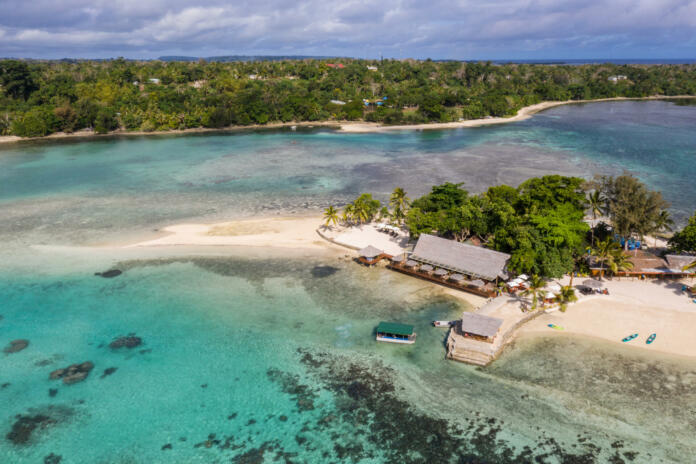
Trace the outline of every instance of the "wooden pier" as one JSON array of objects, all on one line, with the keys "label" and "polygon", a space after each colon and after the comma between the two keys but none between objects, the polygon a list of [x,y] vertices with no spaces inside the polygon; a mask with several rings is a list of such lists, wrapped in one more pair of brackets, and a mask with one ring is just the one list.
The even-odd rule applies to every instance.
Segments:
[{"label": "wooden pier", "polygon": [[497,294],[497,290],[489,283],[482,287],[476,287],[469,284],[467,280],[459,281],[453,281],[446,278],[441,278],[430,273],[424,272],[404,265],[406,264],[392,262],[386,266],[387,268],[415,277],[442,285],[451,288],[468,292],[486,298],[494,298]]}]

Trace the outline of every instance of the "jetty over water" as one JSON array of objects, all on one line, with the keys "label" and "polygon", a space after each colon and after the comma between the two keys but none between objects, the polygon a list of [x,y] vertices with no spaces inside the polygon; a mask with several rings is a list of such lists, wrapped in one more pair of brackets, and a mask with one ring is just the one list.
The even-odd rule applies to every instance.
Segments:
[{"label": "jetty over water", "polygon": [[485,305],[474,312],[465,312],[460,320],[456,321],[449,332],[446,344],[447,348],[446,358],[470,364],[484,366],[489,364],[498,357],[505,345],[512,337],[517,329],[527,322],[543,314],[543,311],[535,311],[527,313],[522,313],[519,308],[519,298],[505,296],[500,296],[491,300]]}]

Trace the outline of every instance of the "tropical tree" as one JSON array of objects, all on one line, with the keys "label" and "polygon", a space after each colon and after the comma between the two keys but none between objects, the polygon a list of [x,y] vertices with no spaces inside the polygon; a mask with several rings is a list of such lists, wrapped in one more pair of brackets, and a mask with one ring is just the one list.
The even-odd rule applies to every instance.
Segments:
[{"label": "tropical tree", "polygon": [[691,253],[696,252],[696,212],[689,219],[687,225],[681,230],[675,233],[669,241],[670,249],[678,253],[685,253],[683,252]]},{"label": "tropical tree", "polygon": [[532,275],[528,282],[528,288],[522,293],[526,296],[532,295],[532,302],[531,309],[536,309],[538,304],[539,296],[542,293],[546,283],[540,276],[536,275]]},{"label": "tropical tree", "polygon": [[633,234],[637,234],[642,237],[650,231],[657,218],[668,205],[659,192],[649,190],[640,180],[629,174],[624,174],[616,177],[605,176],[597,178],[594,182],[607,198],[607,209],[615,231],[623,237],[629,237]]},{"label": "tropical tree", "polygon": [[404,189],[398,186],[393,192],[390,197],[390,205],[393,210],[392,216],[397,223],[401,224],[406,216],[407,210],[410,205],[410,199],[408,198]]},{"label": "tropical tree", "polygon": [[352,222],[354,217],[354,213],[355,213],[353,204],[347,204],[343,209],[342,218],[341,218],[344,223],[348,224]]},{"label": "tropical tree", "polygon": [[325,226],[334,225],[338,223],[339,219],[338,214],[338,210],[333,206],[329,206],[324,212]]},{"label": "tropical tree", "polygon": [[578,298],[575,292],[575,289],[570,285],[561,287],[561,291],[556,295],[558,303],[559,303],[559,308],[561,312],[565,312],[567,308],[568,303],[575,302]]},{"label": "tropical tree", "polygon": [[630,258],[620,250],[620,252],[611,254],[608,259],[607,262],[608,269],[614,274],[632,269],[633,269],[634,265]]},{"label": "tropical tree", "polygon": [[662,210],[659,215],[655,217],[652,228],[655,235],[655,247],[657,247],[657,233],[662,232],[668,231],[672,231],[673,229],[674,222],[671,218],[670,213],[666,210]]},{"label": "tropical tree", "polygon": [[623,251],[620,246],[620,245],[610,238],[608,238],[603,241],[597,242],[596,246],[590,248],[589,250],[590,254],[600,266],[600,281],[602,278],[605,271],[608,267],[610,260],[615,263],[620,261],[619,255],[623,256]]},{"label": "tropical tree", "polygon": [[605,208],[606,204],[606,198],[600,190],[595,190],[589,194],[587,198],[588,207],[592,216],[593,222],[591,230],[591,246],[594,246],[594,231],[596,224],[597,217],[604,215]]},{"label": "tropical tree", "polygon": [[352,203],[353,207],[353,217],[360,223],[370,222],[376,215],[379,212],[381,205],[379,201],[374,199],[370,193],[363,193]]}]

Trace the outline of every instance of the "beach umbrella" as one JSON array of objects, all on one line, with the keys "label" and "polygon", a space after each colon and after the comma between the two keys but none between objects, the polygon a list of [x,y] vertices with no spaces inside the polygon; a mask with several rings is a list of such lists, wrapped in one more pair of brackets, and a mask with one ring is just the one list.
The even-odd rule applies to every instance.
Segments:
[{"label": "beach umbrella", "polygon": [[551,292],[547,292],[545,296],[545,299],[553,299],[557,296],[555,294]]},{"label": "beach umbrella", "polygon": [[454,281],[460,281],[464,280],[464,276],[460,274],[454,274],[450,276],[450,279]]},{"label": "beach umbrella", "polygon": [[477,279],[470,282],[470,285],[476,287],[482,287],[486,284],[485,283],[484,281],[480,279]]},{"label": "beach umbrella", "polygon": [[431,265],[425,264],[420,267],[420,270],[425,272],[429,272],[433,270],[433,268]]},{"label": "beach umbrella", "polygon": [[518,276],[517,279],[523,280],[527,280],[529,278],[526,274],[522,274]]},{"label": "beach umbrella", "polygon": [[434,271],[435,276],[436,275],[439,276],[443,276],[447,274],[449,272],[443,269],[439,268]]},{"label": "beach umbrella", "polygon": [[396,255],[398,256],[393,256],[391,259],[392,262],[397,263],[401,262],[404,260],[404,256],[402,255]]},{"label": "beach umbrella", "polygon": [[603,287],[603,283],[599,281],[592,279],[586,279],[588,280],[583,281],[582,285],[589,288],[598,289]]},{"label": "beach umbrella", "polygon": [[414,267],[418,265],[418,263],[416,261],[412,260],[407,260],[405,264],[408,267]]}]

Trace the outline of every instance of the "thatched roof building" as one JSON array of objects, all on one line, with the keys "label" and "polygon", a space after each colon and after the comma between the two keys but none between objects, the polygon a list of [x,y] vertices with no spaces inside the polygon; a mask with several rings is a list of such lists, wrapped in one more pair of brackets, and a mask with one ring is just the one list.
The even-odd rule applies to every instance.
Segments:
[{"label": "thatched roof building", "polygon": [[696,261],[696,256],[690,255],[666,255],[665,258],[669,269],[675,272],[681,272],[687,266]]},{"label": "thatched roof building", "polygon": [[478,278],[488,281],[494,281],[499,278],[505,279],[508,277],[505,268],[510,255],[484,248],[466,244],[426,234],[422,234],[419,239],[410,258],[416,261],[428,264],[457,273],[464,274],[473,278]]},{"label": "thatched roof building", "polygon": [[493,339],[498,332],[503,323],[502,319],[487,316],[476,313],[465,312],[462,317],[461,324],[461,330],[463,333],[487,339]]},{"label": "thatched roof building", "polygon": [[376,257],[382,254],[384,252],[383,251],[371,245],[370,245],[358,251],[359,256],[364,258],[371,259]]}]

